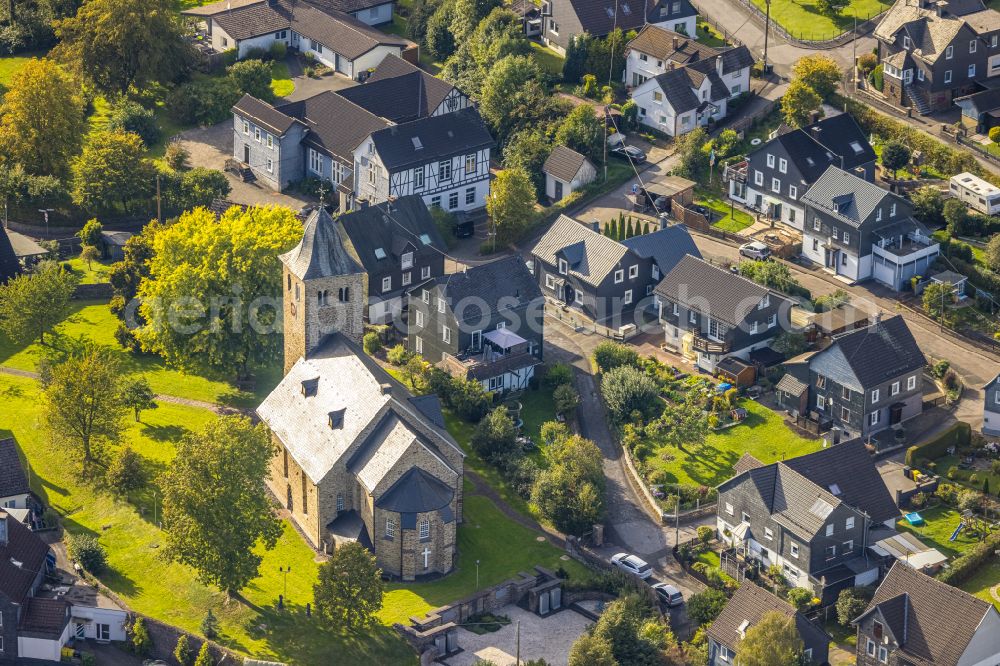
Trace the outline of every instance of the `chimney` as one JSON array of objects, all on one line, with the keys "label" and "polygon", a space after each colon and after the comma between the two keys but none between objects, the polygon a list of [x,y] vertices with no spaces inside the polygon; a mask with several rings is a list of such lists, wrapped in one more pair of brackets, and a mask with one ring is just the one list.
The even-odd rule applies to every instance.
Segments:
[{"label": "chimney", "polygon": [[675,35],[672,39],[672,44],[674,51],[678,50],[679,46],[680,40],[679,36]]},{"label": "chimney", "polygon": [[392,383],[381,383],[380,386],[380,391],[382,395],[387,395],[391,393],[392,389]]},{"label": "chimney", "polygon": [[591,227],[593,231],[600,233],[600,224],[599,220],[595,219],[591,221]]},{"label": "chimney", "polygon": [[853,169],[855,175],[863,180],[868,180],[868,176],[865,168],[861,166],[858,166]]},{"label": "chimney", "polygon": [[723,57],[719,54],[716,58],[716,68],[717,74],[721,77],[723,74]]},{"label": "chimney", "polygon": [[871,319],[870,326],[873,330],[879,326],[881,320],[882,314],[881,310],[873,315]]}]

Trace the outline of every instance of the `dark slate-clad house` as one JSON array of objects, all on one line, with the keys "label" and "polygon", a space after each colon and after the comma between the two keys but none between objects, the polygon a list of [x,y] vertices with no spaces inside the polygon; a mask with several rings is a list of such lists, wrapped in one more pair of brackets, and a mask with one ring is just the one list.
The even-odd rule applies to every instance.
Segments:
[{"label": "dark slate-clad house", "polygon": [[525,389],[534,373],[534,368],[542,362],[544,298],[534,278],[520,258],[511,256],[422,283],[408,292],[408,349],[457,376],[479,381],[488,392]]},{"label": "dark slate-clad house", "polygon": [[617,28],[626,33],[632,30],[638,30],[647,24],[657,25],[679,33],[696,36],[697,9],[687,0],[629,0],[616,2],[612,0],[545,0],[542,4],[542,41],[558,52],[564,54],[573,38],[584,33],[597,37],[604,37]]},{"label": "dark slate-clad house", "polygon": [[403,294],[414,285],[444,274],[444,257],[447,247],[422,199],[417,196],[406,196],[393,201],[367,207],[338,217],[337,226],[344,236],[344,244],[364,268],[368,276],[368,297],[367,318],[370,323],[384,324],[398,317],[403,305]]},{"label": "dark slate-clad house", "polygon": [[636,310],[652,305],[652,289],[662,276],[687,254],[700,255],[685,228],[677,225],[621,242],[609,238],[562,214],[536,244],[532,251],[532,271],[545,296],[580,312],[600,325],[615,329],[636,323]]},{"label": "dark slate-clad house", "polygon": [[955,98],[968,95],[986,87],[990,78],[1000,74],[1000,12],[986,8],[980,0],[896,0],[875,29],[874,35],[878,42],[878,56],[884,67],[882,92],[890,103],[900,108],[910,107],[923,114],[948,110]]},{"label": "dark slate-clad house", "polygon": [[781,221],[799,230],[803,229],[805,218],[804,204],[799,200],[830,166],[836,166],[870,181],[874,181],[876,156],[866,136],[851,115],[842,113],[821,119],[807,126],[782,133],[751,151],[744,161],[726,167],[724,177],[729,181],[729,197],[777,221]]},{"label": "dark slate-clad house", "polygon": [[875,317],[870,325],[836,336],[827,348],[786,364],[786,376],[795,379],[786,381],[784,376],[777,387],[779,404],[836,428],[834,439],[864,437],[896,425],[922,413],[922,396],[921,373],[927,362],[903,318],[899,315],[886,319]]},{"label": "dark slate-clad house", "polygon": [[720,614],[709,626],[707,633],[709,644],[709,666],[724,666],[733,664],[739,644],[749,630],[760,622],[764,615],[770,612],[778,612],[785,616],[794,618],[796,628],[804,646],[803,655],[807,664],[827,664],[830,638],[821,628],[811,622],[787,602],[752,582],[745,581],[728,601]]},{"label": "dark slate-clad house", "polygon": [[983,434],[994,435],[1000,435],[1000,375],[996,375],[984,388],[984,416],[982,430]]},{"label": "dark slate-clad house", "polygon": [[30,491],[28,478],[18,454],[16,440],[12,437],[0,440],[0,507],[7,509],[27,509]]},{"label": "dark slate-clad house", "polygon": [[0,663],[8,662],[17,663],[17,658],[38,656],[32,651],[22,652],[18,637],[35,638],[47,642],[59,639],[69,622],[69,608],[65,601],[58,602],[58,627],[53,627],[53,621],[44,621],[53,600],[33,598],[55,558],[50,558],[50,548],[39,537],[4,511],[0,511],[0,623]]},{"label": "dark slate-clad house", "polygon": [[914,570],[902,562],[896,562],[889,571],[866,610],[853,622],[857,627],[857,666],[905,665],[924,666],[989,666],[1000,662],[1000,615],[993,605],[957,588]]},{"label": "dark slate-clad house", "polygon": [[654,290],[658,303],[659,320],[664,324],[666,346],[696,360],[698,367],[708,372],[714,372],[719,361],[731,356],[747,360],[751,352],[768,346],[771,339],[782,331],[790,329],[790,301],[755,282],[712,265],[696,257],[686,256],[679,261]]},{"label": "dark slate-clad house", "polygon": [[862,440],[858,439],[804,456],[766,465],[745,455],[739,466],[743,471],[719,486],[717,529],[720,537],[748,561],[759,562],[763,567],[779,566],[791,585],[810,589],[826,603],[832,603],[843,588],[875,583],[879,575],[879,559],[868,555],[869,532],[873,527],[894,524],[899,512]]}]

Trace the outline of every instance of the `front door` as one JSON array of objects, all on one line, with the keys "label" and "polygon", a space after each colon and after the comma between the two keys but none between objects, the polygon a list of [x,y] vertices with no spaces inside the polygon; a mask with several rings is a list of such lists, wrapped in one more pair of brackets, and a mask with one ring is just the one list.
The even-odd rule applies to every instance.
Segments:
[{"label": "front door", "polygon": [[889,421],[890,425],[896,425],[901,422],[902,418],[903,405],[900,403],[895,403],[890,408],[890,419]]},{"label": "front door", "polygon": [[85,638],[85,624],[81,623],[75,623],[75,627],[74,632],[76,638],[81,640]]},{"label": "front door", "polygon": [[563,296],[565,304],[572,304],[575,300],[575,291],[572,285],[566,284],[564,287],[564,291]]},{"label": "front door", "polygon": [[250,148],[249,144],[244,144],[243,156],[243,160],[245,164],[250,164]]},{"label": "front door", "polygon": [[554,197],[556,201],[563,199],[563,183],[557,180],[555,182],[555,197]]}]

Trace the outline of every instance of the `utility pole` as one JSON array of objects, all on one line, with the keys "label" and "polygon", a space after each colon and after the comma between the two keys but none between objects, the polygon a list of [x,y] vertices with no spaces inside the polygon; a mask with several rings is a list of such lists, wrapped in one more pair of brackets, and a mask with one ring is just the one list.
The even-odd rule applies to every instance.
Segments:
[{"label": "utility pole", "polygon": [[516,659],[515,666],[520,666],[520,623],[519,619],[516,623]]},{"label": "utility pole", "polygon": [[763,60],[763,69],[762,74],[766,75],[768,70],[768,60],[767,55],[768,51],[769,31],[770,0],[766,0],[765,33]]},{"label": "utility pole", "polygon": [[[854,97],[856,97],[858,86],[857,69],[858,71],[857,54],[856,55],[857,47],[857,10],[855,10],[854,17],[854,38],[852,42],[853,79],[854,83]],[[843,163],[843,156],[842,161]]]}]

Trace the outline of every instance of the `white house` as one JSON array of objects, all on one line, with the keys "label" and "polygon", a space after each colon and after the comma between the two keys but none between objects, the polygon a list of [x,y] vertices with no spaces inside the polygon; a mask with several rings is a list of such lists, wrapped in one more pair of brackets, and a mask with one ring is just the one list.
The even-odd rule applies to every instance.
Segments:
[{"label": "white house", "polygon": [[28,502],[29,496],[29,486],[28,479],[17,452],[17,444],[14,438],[0,439],[0,507],[7,509],[17,509],[21,510],[29,508]]},{"label": "white house", "polygon": [[595,165],[585,156],[565,146],[556,146],[543,165],[543,171],[545,175],[545,191],[548,198],[553,201],[557,201],[595,180],[597,173]]},{"label": "white house", "polygon": [[650,79],[666,72],[671,69],[709,60],[721,55],[723,59],[721,77],[733,96],[750,90],[750,76],[753,63],[753,56],[746,47],[719,49],[704,45],[684,34],[655,25],[649,24],[642,28],[636,37],[626,45],[626,62],[623,78],[625,84],[635,88]]}]

